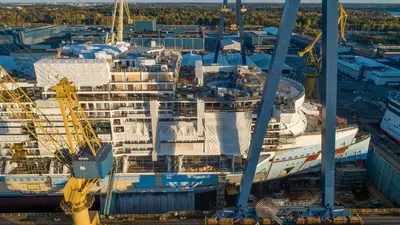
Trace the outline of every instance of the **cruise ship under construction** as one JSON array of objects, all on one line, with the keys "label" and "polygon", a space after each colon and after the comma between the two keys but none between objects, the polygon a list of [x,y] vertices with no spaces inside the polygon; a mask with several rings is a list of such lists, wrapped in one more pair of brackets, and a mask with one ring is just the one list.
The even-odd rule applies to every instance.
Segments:
[{"label": "cruise ship under construction", "polygon": [[[123,42],[112,46],[97,45],[64,47],[63,56],[56,58],[44,58],[34,64],[36,79],[31,81],[17,80],[19,84],[60,131],[65,133],[62,116],[52,88],[61,78],[66,77],[75,83],[80,103],[100,139],[113,147],[116,170],[93,188],[92,192],[99,196],[102,208],[110,189],[114,192],[112,213],[163,213],[175,210],[194,210],[196,206],[196,195],[217,190],[220,182],[229,185],[239,185],[246,159],[264,84],[268,78],[257,66],[217,65],[206,65],[199,59],[193,67],[181,67],[182,55],[179,51],[168,50],[161,47],[135,47]],[[254,182],[261,182],[316,168],[320,165],[321,153],[321,106],[305,101],[304,87],[296,81],[282,77],[280,82],[257,168]],[[50,153],[28,133],[10,111],[11,101],[0,104],[0,196],[6,197],[45,196],[62,196],[62,190],[70,175],[67,168],[56,161]],[[336,136],[336,161],[341,162],[365,159],[370,141],[369,135],[359,133],[358,126],[347,124],[345,120],[338,117]],[[26,159],[13,159],[13,146],[22,143],[27,151]],[[91,56],[82,57],[82,48],[90,49]],[[110,47],[116,55],[106,54]]]}]

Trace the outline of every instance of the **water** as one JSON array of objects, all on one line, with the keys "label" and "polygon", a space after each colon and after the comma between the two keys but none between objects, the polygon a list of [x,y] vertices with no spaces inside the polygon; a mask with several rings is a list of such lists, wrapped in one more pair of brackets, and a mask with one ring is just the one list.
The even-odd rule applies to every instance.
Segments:
[{"label": "water", "polygon": [[400,17],[400,11],[392,11],[390,12],[393,16]]}]

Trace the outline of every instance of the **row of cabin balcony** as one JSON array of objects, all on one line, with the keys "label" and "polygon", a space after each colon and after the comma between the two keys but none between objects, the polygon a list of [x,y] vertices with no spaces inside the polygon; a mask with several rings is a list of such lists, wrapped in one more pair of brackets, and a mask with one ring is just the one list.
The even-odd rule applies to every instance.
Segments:
[{"label": "row of cabin balcony", "polygon": [[124,84],[120,83],[122,84],[111,84],[110,91],[167,91],[174,92],[175,88],[174,84],[173,83],[167,84]]},{"label": "row of cabin balcony", "polygon": [[[172,92],[175,90],[175,86],[173,82],[152,83],[148,82],[149,83],[143,82],[132,83],[116,82],[111,82],[110,84],[102,86],[103,87],[80,87],[78,92],[77,93],[77,94],[90,93],[108,94],[108,92],[123,91],[168,91]],[[52,91],[47,91],[43,93],[52,94],[56,94]]]},{"label": "row of cabin balcony", "polygon": [[115,81],[120,82],[124,81],[135,82],[151,82],[149,81],[156,82],[173,82],[174,80],[173,73],[171,72],[159,73],[150,73],[146,72],[134,73],[116,73],[114,72],[111,76],[111,81]]}]

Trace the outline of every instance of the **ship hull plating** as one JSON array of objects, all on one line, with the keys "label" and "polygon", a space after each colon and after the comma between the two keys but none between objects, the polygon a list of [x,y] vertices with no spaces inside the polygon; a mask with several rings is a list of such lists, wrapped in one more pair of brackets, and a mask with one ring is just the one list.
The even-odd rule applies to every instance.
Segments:
[{"label": "ship hull plating", "polygon": [[[218,176],[222,172],[185,172],[183,173],[127,173],[123,174],[119,173],[115,174],[113,191],[121,193],[138,192],[176,192],[183,191],[206,192],[214,190],[218,180]],[[263,159],[258,163],[257,170],[254,182],[259,182],[274,179],[310,169],[319,165],[321,156],[319,153],[311,155],[304,154],[304,149],[281,150],[279,154],[276,152],[263,152],[261,155]],[[62,194],[62,190],[68,179],[68,175],[4,175],[0,176],[0,196],[16,197],[19,196],[57,196]],[[366,136],[349,145],[336,149],[336,158],[337,162],[346,162],[365,159],[367,154],[370,140],[370,136]],[[242,174],[242,172],[226,172],[228,183],[239,185]],[[92,191],[101,194],[107,193],[108,177],[105,177],[96,188],[95,186]],[[298,158],[285,159],[278,159],[278,155],[288,151],[297,154]]]}]

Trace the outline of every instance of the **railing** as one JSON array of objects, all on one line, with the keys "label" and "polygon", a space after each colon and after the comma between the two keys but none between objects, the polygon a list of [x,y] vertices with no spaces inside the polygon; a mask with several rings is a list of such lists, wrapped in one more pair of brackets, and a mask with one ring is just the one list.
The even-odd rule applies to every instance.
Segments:
[{"label": "railing", "polygon": [[400,208],[378,208],[372,209],[368,208],[366,209],[347,209],[353,214],[387,214],[396,213],[400,213]]}]

